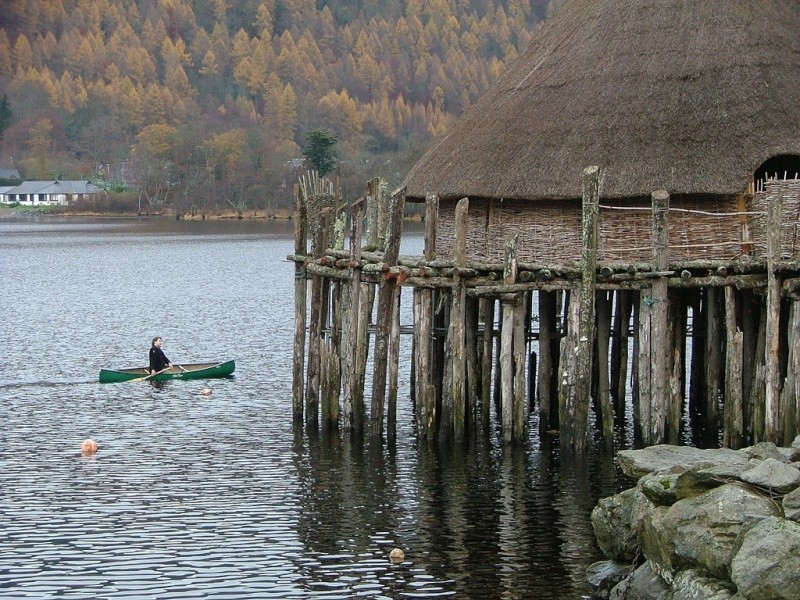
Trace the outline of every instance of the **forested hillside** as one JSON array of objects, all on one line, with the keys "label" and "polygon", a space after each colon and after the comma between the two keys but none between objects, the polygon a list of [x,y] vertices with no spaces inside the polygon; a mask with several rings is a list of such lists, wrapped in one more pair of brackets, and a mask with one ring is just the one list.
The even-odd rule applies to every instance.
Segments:
[{"label": "forested hillside", "polygon": [[200,205],[286,202],[292,177],[290,160],[301,156],[308,131],[325,131],[335,135],[343,177],[355,183],[377,174],[397,183],[431,140],[445,133],[454,120],[489,86],[526,45],[534,28],[554,7],[544,0],[121,0],[4,0],[0,16],[0,152],[0,167],[15,167],[27,178],[81,178],[116,186],[133,185],[150,204]]}]

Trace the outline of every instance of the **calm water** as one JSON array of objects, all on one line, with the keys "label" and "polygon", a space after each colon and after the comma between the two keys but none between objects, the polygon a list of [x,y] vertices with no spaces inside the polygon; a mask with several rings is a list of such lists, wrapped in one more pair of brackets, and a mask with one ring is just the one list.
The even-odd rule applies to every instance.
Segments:
[{"label": "calm water", "polygon": [[[293,279],[291,223],[199,222],[4,218],[0,222],[0,346],[4,349],[0,382],[0,598],[519,598],[570,599],[588,597],[584,569],[599,557],[587,516],[599,498],[617,492],[625,483],[608,458],[591,451],[586,466],[567,462],[534,439],[517,450],[503,450],[496,434],[458,450],[417,446],[413,432],[406,363],[402,368],[397,443],[364,447],[343,436],[315,438],[293,431],[291,419],[291,361],[293,341]],[[154,335],[163,335],[165,353],[176,363],[236,358],[238,368],[232,380],[100,385],[96,381],[99,368],[143,365]],[[89,436],[99,441],[98,455],[81,458],[80,442]],[[404,254],[418,253],[422,239],[412,232],[404,243]],[[387,555],[394,546],[405,549],[406,561],[392,565]],[[410,323],[410,302],[404,302],[403,324]],[[209,397],[197,393],[208,384],[214,391]],[[408,358],[410,340],[403,338],[403,353]]]}]

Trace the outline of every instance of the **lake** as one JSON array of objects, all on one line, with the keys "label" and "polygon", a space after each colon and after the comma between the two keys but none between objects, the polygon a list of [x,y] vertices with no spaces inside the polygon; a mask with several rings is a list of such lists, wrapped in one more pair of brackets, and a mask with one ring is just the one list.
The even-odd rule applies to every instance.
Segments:
[{"label": "lake", "polygon": [[[600,557],[588,517],[597,500],[629,486],[610,457],[592,449],[584,461],[567,460],[532,432],[521,448],[503,448],[495,422],[491,435],[456,448],[422,445],[415,439],[408,378],[411,336],[403,336],[396,442],[361,443],[344,435],[311,435],[293,429],[290,409],[295,289],[291,222],[7,217],[0,220],[0,346],[5,348],[0,380],[0,598],[371,598],[562,599],[589,598],[584,569]],[[232,379],[100,385],[96,380],[100,367],[145,366],[151,338],[163,335],[165,353],[175,364],[236,358],[237,370]],[[423,235],[418,227],[404,234],[402,254],[420,254]],[[98,454],[82,458],[81,440],[91,437],[99,443]],[[405,551],[405,561],[394,565],[387,556],[395,546]],[[402,325],[411,324],[409,296],[404,295]],[[207,385],[211,396],[198,394]]]}]

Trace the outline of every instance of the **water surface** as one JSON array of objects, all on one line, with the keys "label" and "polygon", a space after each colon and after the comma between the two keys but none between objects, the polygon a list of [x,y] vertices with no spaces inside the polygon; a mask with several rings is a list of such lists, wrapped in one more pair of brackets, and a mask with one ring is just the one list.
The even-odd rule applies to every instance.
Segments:
[{"label": "water surface", "polygon": [[[589,597],[583,572],[599,555],[587,516],[599,498],[620,490],[624,482],[610,459],[593,450],[585,464],[565,460],[532,436],[521,449],[503,449],[496,430],[457,449],[417,444],[408,394],[408,360],[402,365],[397,442],[371,445],[342,435],[315,436],[292,430],[291,375],[294,309],[291,223],[81,219],[0,219],[0,346],[5,350],[0,379],[0,598],[521,598],[566,599]],[[151,337],[163,335],[166,354],[174,363],[237,359],[235,378],[206,381],[99,385],[98,369],[145,365]],[[80,442],[91,436],[101,447],[95,457],[80,457]],[[422,245],[419,232],[405,239],[403,253],[416,253]],[[406,561],[393,566],[387,555],[394,546],[405,550]],[[410,302],[404,301],[403,324],[410,324]],[[403,357],[410,356],[410,338],[403,338]],[[208,384],[212,396],[198,394]]]}]

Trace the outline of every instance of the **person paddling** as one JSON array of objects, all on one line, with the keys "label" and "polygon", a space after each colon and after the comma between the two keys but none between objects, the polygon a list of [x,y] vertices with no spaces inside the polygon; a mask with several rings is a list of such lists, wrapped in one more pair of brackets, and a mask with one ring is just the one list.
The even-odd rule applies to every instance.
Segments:
[{"label": "person paddling", "polygon": [[163,341],[161,337],[153,337],[152,344],[149,353],[149,363],[150,375],[154,375],[159,372],[172,367],[171,363],[161,348]]}]

